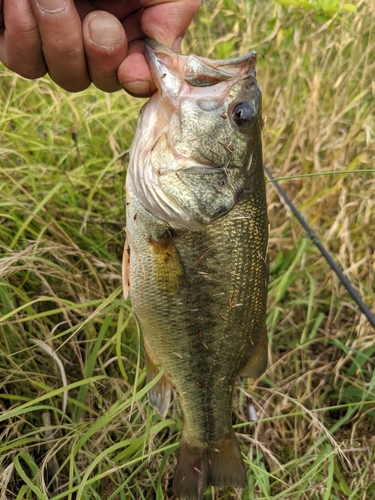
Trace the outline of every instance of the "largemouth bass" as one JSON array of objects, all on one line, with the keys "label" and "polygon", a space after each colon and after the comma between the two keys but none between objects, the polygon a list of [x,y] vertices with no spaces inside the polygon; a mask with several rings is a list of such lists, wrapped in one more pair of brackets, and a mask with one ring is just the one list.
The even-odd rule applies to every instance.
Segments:
[{"label": "largemouth bass", "polygon": [[266,328],[265,324],[268,275],[268,227],[261,138],[261,94],[255,78],[256,53],[251,52],[241,58],[215,61],[195,56],[178,55],[161,45],[149,40],[146,45],[147,56],[158,90],[142,109],[131,151],[127,180],[127,240],[124,256],[124,287],[130,294],[134,310],[142,326],[148,377],[149,381],[163,368],[163,376],[148,394],[150,403],[165,417],[172,394],[176,393],[183,412],[184,422],[179,458],[174,479],[174,491],[177,497],[192,500],[200,500],[209,485],[243,487],[247,485],[245,469],[232,425],[232,395],[237,375],[260,376],[267,364]]}]

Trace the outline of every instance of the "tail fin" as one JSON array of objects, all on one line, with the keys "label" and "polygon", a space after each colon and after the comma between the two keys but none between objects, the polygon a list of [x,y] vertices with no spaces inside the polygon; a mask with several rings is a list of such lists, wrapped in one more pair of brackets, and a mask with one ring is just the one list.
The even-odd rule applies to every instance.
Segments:
[{"label": "tail fin", "polygon": [[189,500],[201,500],[207,488],[210,484],[217,486],[246,487],[247,483],[246,473],[236,437],[234,431],[229,437],[207,444],[202,443],[196,444],[190,444],[182,436],[180,447],[180,455],[175,474],[173,486],[175,495],[180,499]]}]

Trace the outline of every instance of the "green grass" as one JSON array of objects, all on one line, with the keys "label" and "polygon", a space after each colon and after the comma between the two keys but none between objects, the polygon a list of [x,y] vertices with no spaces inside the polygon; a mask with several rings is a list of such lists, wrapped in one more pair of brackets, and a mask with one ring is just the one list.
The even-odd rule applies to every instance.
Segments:
[{"label": "green grass", "polygon": [[[121,93],[107,95],[93,88],[77,95],[59,90],[47,77],[30,83],[0,66],[0,499],[108,500],[173,498],[171,487],[182,420],[177,405],[163,422],[147,405],[140,330],[129,303],[121,297],[121,258],[124,241],[125,212],[124,185],[129,151],[141,102]],[[373,0],[358,0],[356,12],[325,9],[323,0],[287,7],[266,0],[206,0],[184,43],[184,51],[211,57],[233,57],[252,49],[259,51],[258,78],[263,94],[265,124],[263,137],[265,161],[298,207],[371,309],[375,312],[375,29]],[[338,280],[268,182],[271,274],[268,317],[270,365],[263,379],[240,382],[234,404],[234,420],[247,465],[249,484],[247,490],[211,489],[205,499],[372,500],[375,496],[375,334]],[[246,398],[251,397],[261,419],[257,424],[247,422]]]}]

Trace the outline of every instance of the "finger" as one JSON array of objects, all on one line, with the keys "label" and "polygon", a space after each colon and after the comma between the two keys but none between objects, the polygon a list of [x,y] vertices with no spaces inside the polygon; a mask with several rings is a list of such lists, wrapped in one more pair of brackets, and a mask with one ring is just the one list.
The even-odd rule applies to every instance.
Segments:
[{"label": "finger", "polygon": [[4,30],[0,37],[0,60],[8,68],[26,78],[37,78],[43,76],[47,71],[42,51],[41,41],[36,21],[28,0],[5,0],[3,3],[4,25]]},{"label": "finger", "polygon": [[129,48],[129,54],[120,66],[118,70],[118,78],[125,90],[131,95],[138,97],[149,97],[156,91],[156,87],[153,81],[149,67],[145,59],[144,52],[144,42],[142,40],[132,44]]},{"label": "finger", "polygon": [[3,4],[3,0],[0,0],[0,35],[4,33],[5,26],[4,23],[4,19]]},{"label": "finger", "polygon": [[38,26],[42,42],[43,54],[51,77],[58,85],[67,90],[73,92],[83,90],[88,87],[91,83],[86,63],[82,30],[82,24],[79,16],[76,10],[73,0],[30,0]]},{"label": "finger", "polygon": [[[180,48],[182,39],[190,23],[197,11],[200,5],[200,0],[173,0],[161,3],[157,0],[139,0],[139,4],[144,8],[140,20],[140,26],[142,30],[142,34],[139,38],[146,36],[166,45],[173,50],[177,52]],[[151,95],[157,89],[152,78],[150,70],[143,54],[144,50],[143,41],[137,40],[130,48],[128,56],[121,65],[118,72],[118,78],[126,91],[132,95],[140,97],[146,97]],[[128,36],[131,42],[132,37]],[[127,34],[128,29],[125,27]]]},{"label": "finger", "polygon": [[144,35],[141,29],[141,18],[143,13],[143,9],[138,9],[122,21],[128,39],[129,47],[129,54],[121,64],[118,69],[118,78],[125,90],[130,94],[137,97],[147,97],[151,95],[155,92],[156,88],[153,81],[149,67],[144,56]]},{"label": "finger", "polygon": [[141,26],[143,31],[146,36],[155,40],[167,46],[178,53],[182,39],[185,34],[187,29],[199,8],[201,0],[171,0],[161,3],[157,0],[139,0],[140,5],[145,8],[141,21]]},{"label": "finger", "polygon": [[103,11],[95,11],[86,17],[83,24],[83,36],[89,72],[92,82],[100,89],[109,92],[114,92],[122,87],[117,77],[117,72],[118,68],[127,55],[127,38],[123,27],[120,21],[110,14]]},{"label": "finger", "polygon": [[91,11],[98,10],[102,10],[110,13],[120,20],[124,18],[139,8],[138,0],[76,0],[77,9],[80,13],[86,10],[86,15]]}]

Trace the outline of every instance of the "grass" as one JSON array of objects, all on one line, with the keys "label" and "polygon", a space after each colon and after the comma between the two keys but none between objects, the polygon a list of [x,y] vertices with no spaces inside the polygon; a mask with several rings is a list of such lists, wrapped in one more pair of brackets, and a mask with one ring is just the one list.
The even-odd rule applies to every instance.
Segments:
[{"label": "grass", "polygon": [[[68,94],[58,89],[48,78],[28,82],[1,67],[0,115],[0,499],[108,500],[173,498],[171,486],[182,422],[177,405],[164,422],[148,407],[139,325],[121,291],[121,262],[125,221],[124,185],[128,155],[141,102],[121,93],[107,95],[92,88],[81,94]],[[375,33],[373,0],[357,0],[357,12],[286,7],[264,0],[207,0],[185,39],[184,51],[212,57],[232,57],[253,49],[266,55],[259,58],[258,77],[263,93],[265,123],[263,139],[266,163],[302,212],[370,308],[375,312],[375,86]],[[246,459],[249,483],[247,490],[212,489],[204,499],[372,500],[375,496],[375,334],[329,267],[268,183],[271,274],[268,321],[270,365],[262,380],[239,382],[234,409],[234,421]],[[251,398],[261,420],[256,424],[247,421],[247,398]]]}]

